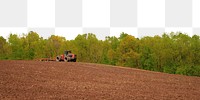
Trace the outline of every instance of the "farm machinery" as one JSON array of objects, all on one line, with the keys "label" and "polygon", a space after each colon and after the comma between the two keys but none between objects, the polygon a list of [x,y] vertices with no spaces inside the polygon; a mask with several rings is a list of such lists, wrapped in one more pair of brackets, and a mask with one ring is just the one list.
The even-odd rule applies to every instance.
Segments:
[{"label": "farm machinery", "polygon": [[60,61],[71,62],[76,62],[77,57],[76,54],[71,53],[71,51],[69,50],[64,51],[64,54],[60,55],[59,55],[56,57],[56,61]]},{"label": "farm machinery", "polygon": [[49,57],[51,58],[44,58],[36,59],[34,60],[45,61],[56,61],[61,62],[59,61],[72,62],[76,62],[77,56],[76,54],[71,53],[71,51],[69,50],[67,50],[63,52],[65,53],[57,56],[58,57],[53,58]]}]

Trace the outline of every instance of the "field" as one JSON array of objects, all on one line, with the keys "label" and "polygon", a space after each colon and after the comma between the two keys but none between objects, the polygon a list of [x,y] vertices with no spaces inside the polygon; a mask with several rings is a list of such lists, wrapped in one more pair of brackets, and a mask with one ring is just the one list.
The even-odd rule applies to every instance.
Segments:
[{"label": "field", "polygon": [[181,99],[196,100],[200,99],[200,77],[193,77],[155,72],[130,68],[125,68],[114,66],[98,64],[82,63],[78,62],[74,63],[56,62],[25,61],[0,61],[0,100],[5,100],[9,99],[13,100],[36,99],[42,100],[51,99],[55,100],[62,99],[88,99],[92,100],[97,99],[101,100],[104,99],[115,99],[119,100],[136,99],[170,99],[168,100],[177,99]]}]

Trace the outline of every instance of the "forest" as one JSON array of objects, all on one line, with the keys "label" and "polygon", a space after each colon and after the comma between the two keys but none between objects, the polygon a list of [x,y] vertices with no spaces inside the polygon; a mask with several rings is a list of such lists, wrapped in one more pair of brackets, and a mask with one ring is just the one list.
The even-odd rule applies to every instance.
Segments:
[{"label": "forest", "polygon": [[74,40],[67,40],[63,37],[54,35],[51,35],[47,40],[40,36],[35,32],[31,31],[21,36],[11,33],[7,40],[0,35],[0,60],[32,60],[42,58],[53,58],[61,54],[66,50],[70,50],[77,55],[77,61],[80,62],[96,63],[105,64],[135,68],[148,70],[168,73],[173,74],[178,74],[192,76],[200,76],[200,36],[194,35],[191,37],[187,35],[180,32],[163,33],[163,36],[154,36],[152,37],[148,36],[140,38],[136,38],[126,33],[122,32],[119,38],[114,36],[110,37],[110,36],[105,37],[105,40],[98,40],[96,36],[92,33],[83,34],[79,34]]}]

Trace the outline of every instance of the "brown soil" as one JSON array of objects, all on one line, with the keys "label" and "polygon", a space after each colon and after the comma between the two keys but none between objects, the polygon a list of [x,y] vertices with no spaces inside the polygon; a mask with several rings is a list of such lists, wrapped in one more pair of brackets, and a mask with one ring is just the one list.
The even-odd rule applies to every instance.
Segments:
[{"label": "brown soil", "polygon": [[167,74],[136,69],[117,67],[106,65],[83,63],[50,62],[28,61],[0,61],[0,100],[5,100],[9,99],[13,100],[36,99],[42,100],[49,99],[55,100],[62,99],[87,99],[91,100],[98,99],[100,100],[105,99],[125,100],[130,99],[165,99],[169,100],[176,99],[181,99],[196,100],[200,99],[200,77],[193,77],[178,75]]}]

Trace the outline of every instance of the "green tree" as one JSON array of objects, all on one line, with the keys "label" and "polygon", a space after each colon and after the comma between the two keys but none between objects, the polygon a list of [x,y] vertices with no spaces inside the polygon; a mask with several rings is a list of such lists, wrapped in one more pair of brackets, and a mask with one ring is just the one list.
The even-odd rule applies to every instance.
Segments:
[{"label": "green tree", "polygon": [[82,60],[80,61],[89,62],[96,63],[100,63],[102,58],[101,59],[102,53],[102,45],[99,40],[98,40],[94,34],[90,33],[87,34],[79,35],[75,38],[75,44],[79,51],[77,55],[80,57],[78,58]]},{"label": "green tree", "polygon": [[140,49],[140,55],[141,53],[140,58],[141,68],[148,70],[154,70],[154,69],[156,65],[155,57],[154,52],[152,47],[154,44],[155,43],[151,41],[153,41],[152,39],[154,38],[150,37],[145,37],[141,39],[140,42],[140,47],[139,51]]},{"label": "green tree", "polygon": [[66,39],[63,37],[52,35],[50,35],[52,36],[48,38],[46,45],[46,48],[47,52],[46,50],[47,54],[46,55],[50,57],[56,57],[58,55],[63,53],[65,51],[61,51],[61,48],[64,43],[65,43]]},{"label": "green tree", "polygon": [[108,36],[104,42],[104,46],[103,49],[104,47],[104,52],[103,53],[107,56],[105,56],[107,59],[108,64],[115,65],[116,65],[117,62],[119,58],[118,56],[119,56],[117,53],[117,49],[119,45],[120,42],[119,39],[114,36],[110,37]]},{"label": "green tree", "polygon": [[25,40],[22,42],[25,44],[22,44],[26,46],[24,48],[25,50],[24,51],[27,59],[41,58],[39,57],[41,57],[41,53],[43,53],[42,50],[44,48],[40,48],[42,44],[40,44],[40,38],[38,34],[36,32],[30,31],[24,39],[22,36],[21,40]]},{"label": "green tree", "polygon": [[128,35],[122,39],[118,48],[117,52],[119,55],[118,65],[124,66],[135,67],[139,67],[139,60],[140,54],[139,56],[138,49],[139,45],[138,41],[134,36]]},{"label": "green tree", "polygon": [[10,52],[12,52],[10,56],[11,59],[23,59],[24,52],[23,49],[23,45],[22,47],[23,44],[21,39],[15,34],[10,34],[9,38],[8,42],[9,40],[9,44],[10,46],[12,51]]},{"label": "green tree", "polygon": [[78,60],[81,61],[85,62],[89,61],[88,52],[89,54],[88,50],[87,35],[87,34],[80,35],[80,33],[75,39],[74,44],[75,42],[74,46],[75,45],[78,51],[77,53],[78,57]]},{"label": "green tree", "polygon": [[173,49],[175,46],[172,40],[169,35],[165,34],[163,34],[162,37],[162,42],[163,46],[162,44],[163,48],[162,46],[163,50],[162,48],[163,60],[163,64],[162,68],[163,66],[163,71],[167,73],[175,74],[177,69],[176,62],[175,64],[174,57],[175,57],[174,54],[174,49]]},{"label": "green tree", "polygon": [[200,37],[196,35],[194,35],[191,40],[191,46],[190,51],[192,52],[191,56],[192,54],[192,60],[193,64],[191,64],[195,66],[200,65]]},{"label": "green tree", "polygon": [[8,53],[9,52],[8,43],[6,42],[6,38],[5,40],[1,35],[0,37],[0,59],[7,59]]}]

